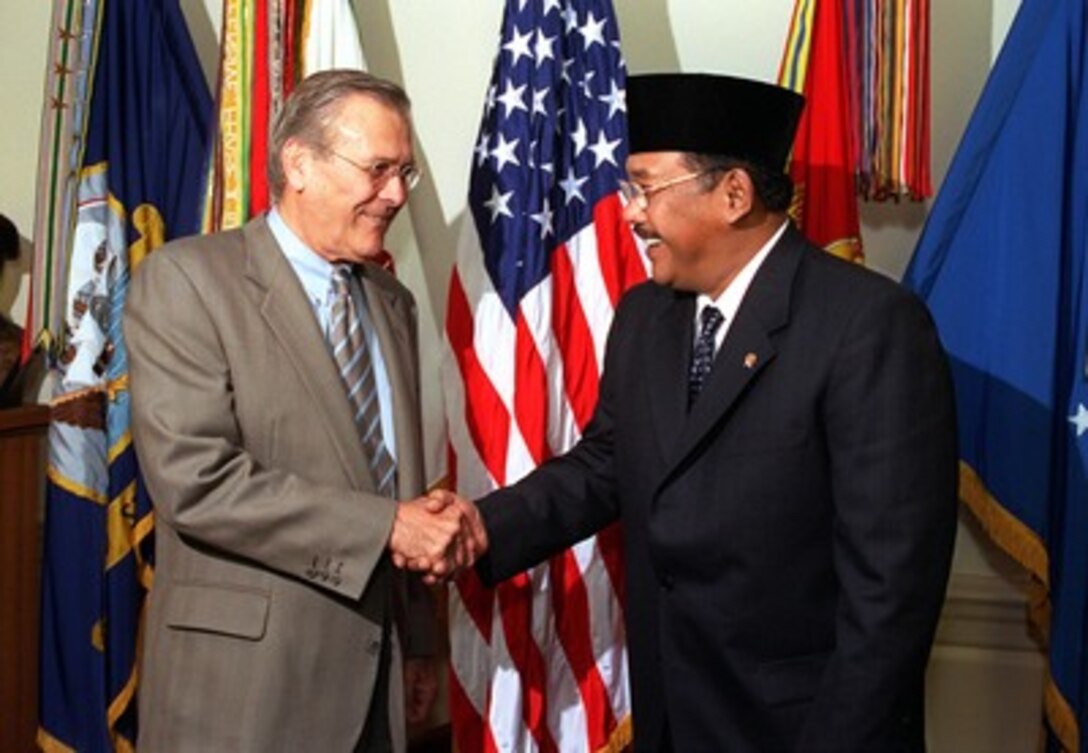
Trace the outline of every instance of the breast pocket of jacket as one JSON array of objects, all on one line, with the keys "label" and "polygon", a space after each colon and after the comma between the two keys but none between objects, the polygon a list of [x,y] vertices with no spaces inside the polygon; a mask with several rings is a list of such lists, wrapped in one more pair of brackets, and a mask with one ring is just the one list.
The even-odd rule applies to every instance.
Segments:
[{"label": "breast pocket of jacket", "polygon": [[264,637],[267,627],[270,608],[270,598],[268,593],[259,590],[200,583],[174,583],[170,588],[166,596],[165,620],[168,627],[175,630],[200,632],[253,641],[258,641]]}]

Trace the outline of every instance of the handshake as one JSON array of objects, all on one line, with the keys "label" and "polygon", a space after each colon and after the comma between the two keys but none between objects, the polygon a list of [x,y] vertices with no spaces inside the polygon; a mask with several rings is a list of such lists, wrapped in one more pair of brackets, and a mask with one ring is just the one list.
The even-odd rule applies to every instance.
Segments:
[{"label": "handshake", "polygon": [[471,501],[445,490],[435,490],[417,499],[398,503],[389,544],[393,562],[398,567],[423,574],[423,580],[429,584],[443,582],[455,576],[463,569],[472,566],[488,549],[488,538],[478,509]]}]

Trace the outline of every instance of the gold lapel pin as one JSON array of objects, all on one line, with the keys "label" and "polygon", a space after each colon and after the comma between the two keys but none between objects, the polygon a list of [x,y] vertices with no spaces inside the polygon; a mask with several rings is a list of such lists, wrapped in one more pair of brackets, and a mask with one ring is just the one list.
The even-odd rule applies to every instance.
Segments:
[{"label": "gold lapel pin", "polygon": [[746,369],[753,369],[759,359],[755,353],[750,352],[744,357],[743,364]]}]

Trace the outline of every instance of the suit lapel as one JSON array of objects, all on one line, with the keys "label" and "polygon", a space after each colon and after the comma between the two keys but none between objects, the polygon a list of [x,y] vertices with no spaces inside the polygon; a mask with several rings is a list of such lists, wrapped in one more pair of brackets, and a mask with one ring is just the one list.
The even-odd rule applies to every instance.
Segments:
[{"label": "suit lapel", "polygon": [[315,315],[300,282],[280,250],[263,217],[245,226],[246,252],[246,275],[263,290],[260,312],[267,325],[282,345],[288,360],[319,410],[318,417],[328,432],[340,461],[352,483],[359,488],[373,487],[373,483],[361,458],[363,451],[339,374],[326,345]]},{"label": "suit lapel", "polygon": [[650,347],[645,351],[649,356],[644,366],[649,394],[649,401],[657,439],[664,457],[672,457],[678,439],[686,421],[687,405],[687,374],[692,349],[695,300],[694,295],[678,293],[673,296],[672,302],[654,322],[650,332],[646,333]]},{"label": "suit lapel", "polygon": [[[745,390],[774,359],[776,352],[772,335],[788,323],[793,279],[805,248],[804,240],[791,224],[775,245],[752,281],[726,337],[715,359],[715,363],[701,394],[666,455],[670,471],[678,466],[684,458],[694,451],[705,437],[742,396]],[[692,331],[694,313],[689,313],[688,334]],[[679,415],[686,414],[686,395]]]}]

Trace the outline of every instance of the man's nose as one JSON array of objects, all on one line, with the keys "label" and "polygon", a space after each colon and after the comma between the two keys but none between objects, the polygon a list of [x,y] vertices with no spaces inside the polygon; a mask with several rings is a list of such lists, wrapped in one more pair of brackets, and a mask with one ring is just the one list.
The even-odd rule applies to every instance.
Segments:
[{"label": "man's nose", "polygon": [[379,196],[391,204],[399,207],[406,203],[409,192],[407,182],[407,178],[403,176],[398,172],[394,172],[382,187]]},{"label": "man's nose", "polygon": [[645,210],[640,206],[640,202],[633,200],[626,203],[623,209],[623,217],[624,221],[633,226],[645,220],[646,218]]}]

